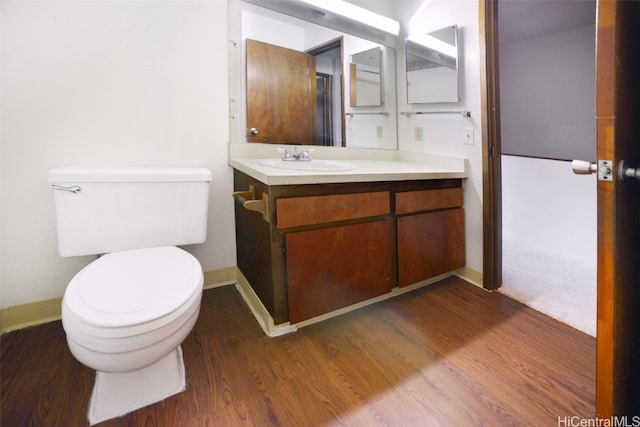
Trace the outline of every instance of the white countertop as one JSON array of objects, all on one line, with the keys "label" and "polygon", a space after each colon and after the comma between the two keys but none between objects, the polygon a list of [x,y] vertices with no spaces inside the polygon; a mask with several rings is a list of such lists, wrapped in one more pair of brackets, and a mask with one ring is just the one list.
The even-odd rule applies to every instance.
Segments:
[{"label": "white countertop", "polygon": [[468,178],[467,160],[462,158],[385,150],[349,149],[318,147],[311,155],[311,159],[334,160],[351,164],[356,167],[350,170],[328,171],[282,169],[261,164],[261,159],[280,159],[283,154],[275,152],[276,145],[238,143],[230,145],[230,156],[228,165],[268,185],[282,185],[389,181],[435,179]]}]

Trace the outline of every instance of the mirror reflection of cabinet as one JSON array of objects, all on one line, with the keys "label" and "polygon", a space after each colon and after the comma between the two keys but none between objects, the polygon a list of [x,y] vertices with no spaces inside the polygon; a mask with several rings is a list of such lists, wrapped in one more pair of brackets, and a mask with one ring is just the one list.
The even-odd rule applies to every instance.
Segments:
[{"label": "mirror reflection of cabinet", "polygon": [[421,103],[458,102],[460,98],[459,91],[459,62],[460,52],[458,38],[458,26],[450,26],[423,35],[410,37],[406,39],[407,100],[408,104]]},{"label": "mirror reflection of cabinet", "polygon": [[368,50],[351,55],[350,62],[350,107],[375,106],[383,105],[383,94],[382,57],[382,51],[380,47],[376,47]]}]

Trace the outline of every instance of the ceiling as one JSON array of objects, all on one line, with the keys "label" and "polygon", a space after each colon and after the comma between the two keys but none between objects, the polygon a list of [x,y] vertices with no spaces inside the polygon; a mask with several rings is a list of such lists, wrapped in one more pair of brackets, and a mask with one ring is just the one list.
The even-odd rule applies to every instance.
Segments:
[{"label": "ceiling", "polygon": [[596,0],[508,0],[499,2],[498,9],[499,20],[498,27],[500,44],[570,29],[589,24],[595,25],[596,9]]},{"label": "ceiling", "polygon": [[402,23],[406,23],[409,22],[416,12],[425,1],[426,0],[348,0],[348,2],[381,15],[394,19]]}]

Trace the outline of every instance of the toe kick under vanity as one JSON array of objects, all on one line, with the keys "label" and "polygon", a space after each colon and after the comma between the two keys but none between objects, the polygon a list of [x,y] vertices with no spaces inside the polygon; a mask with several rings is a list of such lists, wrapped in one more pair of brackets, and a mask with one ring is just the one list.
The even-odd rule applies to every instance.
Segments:
[{"label": "toe kick under vanity", "polygon": [[[235,156],[232,148],[229,164],[234,168],[234,186],[238,279],[238,287],[267,334],[273,336],[293,331],[296,327],[421,286],[465,266],[465,236],[462,180],[467,177],[466,159],[396,152],[378,153],[368,159],[364,150],[340,150],[339,165],[345,164],[352,167],[333,170],[321,170],[303,165],[272,166],[276,153],[271,149],[269,162],[257,157]],[[322,157],[314,155],[319,165]]]}]

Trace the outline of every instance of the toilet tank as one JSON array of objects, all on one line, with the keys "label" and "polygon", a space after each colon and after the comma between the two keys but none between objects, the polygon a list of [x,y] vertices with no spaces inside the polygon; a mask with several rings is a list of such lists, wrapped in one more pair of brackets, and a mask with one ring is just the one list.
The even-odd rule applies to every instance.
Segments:
[{"label": "toilet tank", "polygon": [[50,170],[48,180],[54,191],[59,254],[64,257],[99,254],[127,250],[163,246],[173,246],[202,243],[206,240],[207,228],[210,171],[202,168],[184,168],[180,167],[164,168],[147,167],[141,168],[89,168],[67,167]]}]

